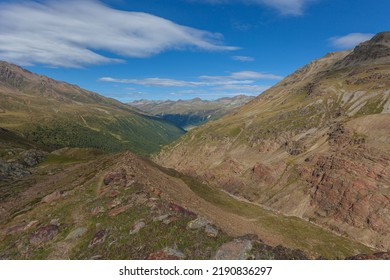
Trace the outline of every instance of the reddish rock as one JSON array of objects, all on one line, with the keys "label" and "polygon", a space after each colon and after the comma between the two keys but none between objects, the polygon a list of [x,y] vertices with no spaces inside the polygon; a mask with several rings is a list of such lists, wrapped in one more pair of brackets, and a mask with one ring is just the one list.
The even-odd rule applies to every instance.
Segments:
[{"label": "reddish rock", "polygon": [[49,204],[55,201],[60,199],[61,198],[61,194],[60,191],[56,191],[51,194],[46,196],[42,199],[43,204],[44,203],[49,203]]},{"label": "reddish rock", "polygon": [[[382,184],[389,184],[387,177],[382,175],[384,167],[378,164],[380,158],[375,159],[368,155],[365,155],[362,150],[361,154],[357,153],[345,154],[335,154],[328,156],[318,156],[310,160],[311,168],[312,172],[300,172],[304,179],[312,185],[311,194],[311,205],[315,207],[317,213],[322,213],[322,217],[330,217],[358,228],[369,228],[375,231],[380,232],[384,231],[390,220],[382,209],[390,209],[390,202],[380,189],[382,185],[372,180],[379,177],[385,182]],[[376,175],[371,174],[373,171]]]},{"label": "reddish rock", "polygon": [[16,234],[23,231],[25,229],[26,225],[26,224],[27,223],[24,222],[20,223],[8,228],[6,231],[6,235],[11,235]]},{"label": "reddish rock", "polygon": [[108,212],[108,216],[113,217],[118,215],[126,211],[132,207],[132,205],[126,205],[121,207],[115,208],[113,209]]},{"label": "reddish rock", "polygon": [[265,184],[272,184],[275,182],[275,178],[273,175],[272,170],[274,170],[270,167],[264,164],[258,163],[252,168],[253,176],[256,181],[259,181]]},{"label": "reddish rock", "polygon": [[107,203],[106,206],[108,209],[111,209],[116,207],[121,204],[121,200],[119,199],[115,199],[112,201]]},{"label": "reddish rock", "polygon": [[157,252],[151,253],[147,258],[147,260],[180,260],[180,258],[175,256],[169,255],[163,251],[159,251]]},{"label": "reddish rock", "polygon": [[143,206],[147,204],[149,200],[149,195],[147,193],[141,192],[137,192],[137,193],[132,195],[132,203],[135,205],[141,205]]},{"label": "reddish rock", "polygon": [[147,260],[181,260],[185,258],[186,257],[185,254],[178,250],[173,248],[166,248],[162,250],[157,252],[155,252],[153,253],[148,256]]},{"label": "reddish rock", "polygon": [[91,247],[104,242],[107,235],[108,235],[108,231],[106,230],[99,230],[94,236],[90,242],[89,247]]},{"label": "reddish rock", "polygon": [[198,216],[194,213],[174,203],[169,203],[169,206],[170,210],[171,210],[182,215],[191,217],[195,217]]},{"label": "reddish rock", "polygon": [[352,256],[345,259],[347,260],[390,260],[390,252],[377,252],[379,253],[369,254],[361,254],[354,256]]},{"label": "reddish rock", "polygon": [[245,260],[249,258],[249,253],[252,249],[252,241],[250,240],[238,239],[235,240],[224,244],[217,250],[215,257],[216,260]]},{"label": "reddish rock", "polygon": [[117,196],[121,193],[120,192],[116,190],[112,190],[107,193],[107,197],[112,198],[118,197]]},{"label": "reddish rock", "polygon": [[58,233],[58,226],[50,224],[50,225],[45,226],[40,228],[30,235],[29,242],[30,240],[30,244],[35,245],[39,245],[47,242],[54,238]]},{"label": "reddish rock", "polygon": [[162,192],[162,191],[158,189],[154,189],[153,187],[152,192],[152,193],[159,197],[161,196]]},{"label": "reddish rock", "polygon": [[145,220],[140,220],[136,222],[135,222],[131,228],[129,232],[132,235],[138,233],[141,229],[145,227],[146,225],[144,221]]},{"label": "reddish rock", "polygon": [[105,208],[102,206],[98,206],[92,209],[91,213],[93,216],[98,215],[98,214],[103,213],[105,212]]},{"label": "reddish rock", "polygon": [[116,171],[108,173],[104,178],[103,181],[105,185],[115,185],[125,187],[127,184],[127,180],[126,171],[123,169],[119,170],[121,171]]}]

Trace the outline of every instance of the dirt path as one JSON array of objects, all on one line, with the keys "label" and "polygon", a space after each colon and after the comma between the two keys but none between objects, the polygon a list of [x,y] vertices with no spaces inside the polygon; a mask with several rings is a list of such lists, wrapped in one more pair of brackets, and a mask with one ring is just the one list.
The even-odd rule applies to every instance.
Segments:
[{"label": "dirt path", "polygon": [[176,179],[181,187],[173,190],[170,188],[165,188],[162,193],[165,194],[167,199],[173,199],[174,202],[208,219],[209,221],[223,229],[226,233],[232,236],[240,236],[248,234],[256,234],[264,241],[271,245],[277,245],[283,243],[283,239],[268,231],[263,228],[256,223],[257,219],[246,217],[229,212],[205,200],[195,193],[189,186],[179,179]]}]

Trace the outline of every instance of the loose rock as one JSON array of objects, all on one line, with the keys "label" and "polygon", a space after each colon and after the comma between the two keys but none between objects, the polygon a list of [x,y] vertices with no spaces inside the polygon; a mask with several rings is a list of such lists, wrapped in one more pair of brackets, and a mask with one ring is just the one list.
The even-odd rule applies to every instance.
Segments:
[{"label": "loose rock", "polygon": [[147,260],[178,260],[183,259],[186,257],[185,254],[178,250],[173,248],[166,248],[163,250],[152,253],[148,256]]},{"label": "loose rock", "polygon": [[217,229],[213,226],[209,224],[207,226],[206,224],[205,230],[205,234],[206,232],[207,236],[212,237],[217,237],[218,235],[218,229]]},{"label": "loose rock", "polygon": [[110,209],[114,208],[119,205],[121,204],[121,200],[119,199],[115,199],[112,201],[107,203],[106,206],[109,210]]},{"label": "loose rock", "polygon": [[206,225],[210,223],[205,219],[201,217],[200,217],[196,219],[191,221],[187,224],[187,228],[191,230],[195,230],[200,229],[206,226]]},{"label": "loose rock", "polygon": [[87,229],[83,227],[79,227],[81,228],[78,228],[74,230],[70,233],[68,235],[65,239],[66,240],[73,240],[79,238],[86,233]]},{"label": "loose rock", "polygon": [[108,212],[108,216],[113,217],[118,215],[126,211],[131,208],[132,205],[126,205],[121,207],[115,208],[113,209]]},{"label": "loose rock", "polygon": [[39,245],[47,242],[54,238],[58,233],[58,226],[49,224],[51,225],[49,225],[45,226],[38,229],[38,230],[31,234],[29,240],[31,245]]},{"label": "loose rock", "polygon": [[61,198],[61,194],[60,191],[56,191],[44,197],[42,200],[43,203],[47,203],[49,204],[55,201],[60,199]]},{"label": "loose rock", "polygon": [[127,179],[126,172],[123,168],[122,170],[108,173],[104,178],[103,181],[105,185],[115,185],[125,187],[127,184]]},{"label": "loose rock", "polygon": [[251,251],[252,247],[252,241],[250,240],[242,240],[236,239],[236,240],[223,244],[217,251],[215,256],[214,259],[219,260],[245,260],[249,258],[249,252]]},{"label": "loose rock", "polygon": [[103,213],[105,212],[105,208],[102,206],[98,206],[94,208],[93,208],[91,212],[92,216],[93,214],[94,216],[100,214],[98,213]]},{"label": "loose rock", "polygon": [[145,220],[140,220],[136,222],[131,228],[129,233],[132,235],[138,233],[141,229],[145,227],[146,225],[144,221]]},{"label": "loose rock", "polygon": [[106,237],[108,233],[108,231],[106,230],[102,230],[98,232],[97,232],[92,239],[89,245],[89,247],[91,247],[104,242]]}]

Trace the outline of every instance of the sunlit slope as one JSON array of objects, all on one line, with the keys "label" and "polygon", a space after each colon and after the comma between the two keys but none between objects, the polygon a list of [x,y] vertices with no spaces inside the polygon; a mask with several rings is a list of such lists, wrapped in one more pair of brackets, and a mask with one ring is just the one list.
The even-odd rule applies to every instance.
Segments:
[{"label": "sunlit slope", "polygon": [[156,159],[158,163],[198,177],[207,182],[232,194],[286,214],[303,218],[340,234],[374,247],[389,250],[390,242],[390,124],[390,33],[380,33],[371,40],[360,45],[352,51],[332,53],[310,63],[289,76],[278,84],[235,112],[218,120],[199,127],[165,149]]},{"label": "sunlit slope", "polygon": [[130,107],[117,101],[66,83],[56,81],[46,77],[34,74],[14,65],[4,62],[0,62],[0,126],[19,133],[29,140],[53,149],[66,146],[75,147],[91,147],[113,152],[128,150],[141,154],[147,154],[159,151],[162,146],[181,136],[184,132],[179,128],[170,123],[155,117],[146,116],[136,112]]}]

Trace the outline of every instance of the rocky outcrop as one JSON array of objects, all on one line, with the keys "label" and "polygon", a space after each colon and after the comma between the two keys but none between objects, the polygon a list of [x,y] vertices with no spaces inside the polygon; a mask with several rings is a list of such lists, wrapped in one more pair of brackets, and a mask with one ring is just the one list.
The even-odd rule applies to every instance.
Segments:
[{"label": "rocky outcrop", "polygon": [[376,158],[373,162],[373,158],[364,153],[364,150],[360,150],[355,153],[346,153],[336,154],[329,156],[319,156],[310,160],[314,167],[309,172],[302,173],[303,177],[309,182],[312,187],[310,193],[312,200],[312,204],[317,210],[318,216],[332,217],[336,219],[359,228],[368,228],[381,233],[389,233],[388,225],[390,222],[390,198],[385,191],[385,186],[390,184],[390,173],[387,171],[389,163],[386,158]]},{"label": "rocky outcrop", "polygon": [[346,258],[346,260],[390,260],[390,252],[377,252],[379,253],[369,254],[362,254]]},{"label": "rocky outcrop", "polygon": [[80,227],[76,229],[69,233],[65,239],[66,240],[72,240],[77,239],[83,236],[87,231],[88,230],[84,227]]},{"label": "rocky outcrop", "polygon": [[152,253],[147,257],[147,260],[181,260],[186,258],[185,254],[178,250],[174,248],[166,247],[168,248],[163,249],[163,250]]},{"label": "rocky outcrop", "polygon": [[236,240],[223,244],[217,251],[215,256],[214,259],[219,260],[246,260],[250,258],[250,251],[252,250],[253,242],[252,240],[242,239],[236,239]]},{"label": "rocky outcrop", "polygon": [[338,67],[353,67],[365,65],[380,64],[386,64],[390,63],[390,32],[383,32],[377,34],[370,40],[366,42],[360,44],[355,48],[353,52],[340,62],[335,65]]},{"label": "rocky outcrop", "polygon": [[20,149],[15,149],[7,151],[11,158],[12,159],[6,160],[0,158],[0,179],[15,178],[20,178],[31,174],[29,168],[33,167],[37,165],[41,162],[47,157],[47,153],[39,150],[33,150],[35,149],[25,151]]},{"label": "rocky outcrop", "polygon": [[100,244],[104,242],[108,234],[108,230],[101,230],[97,232],[96,233],[91,240],[89,244],[89,247],[92,247],[96,245]]},{"label": "rocky outcrop", "polygon": [[141,229],[145,227],[146,225],[144,220],[140,220],[136,222],[132,225],[132,226],[129,232],[132,235],[138,233]]},{"label": "rocky outcrop", "polygon": [[30,235],[29,242],[30,240],[30,244],[35,245],[39,245],[43,243],[45,243],[53,239],[58,233],[59,228],[58,227],[57,225],[53,225],[51,224],[40,228]]}]

